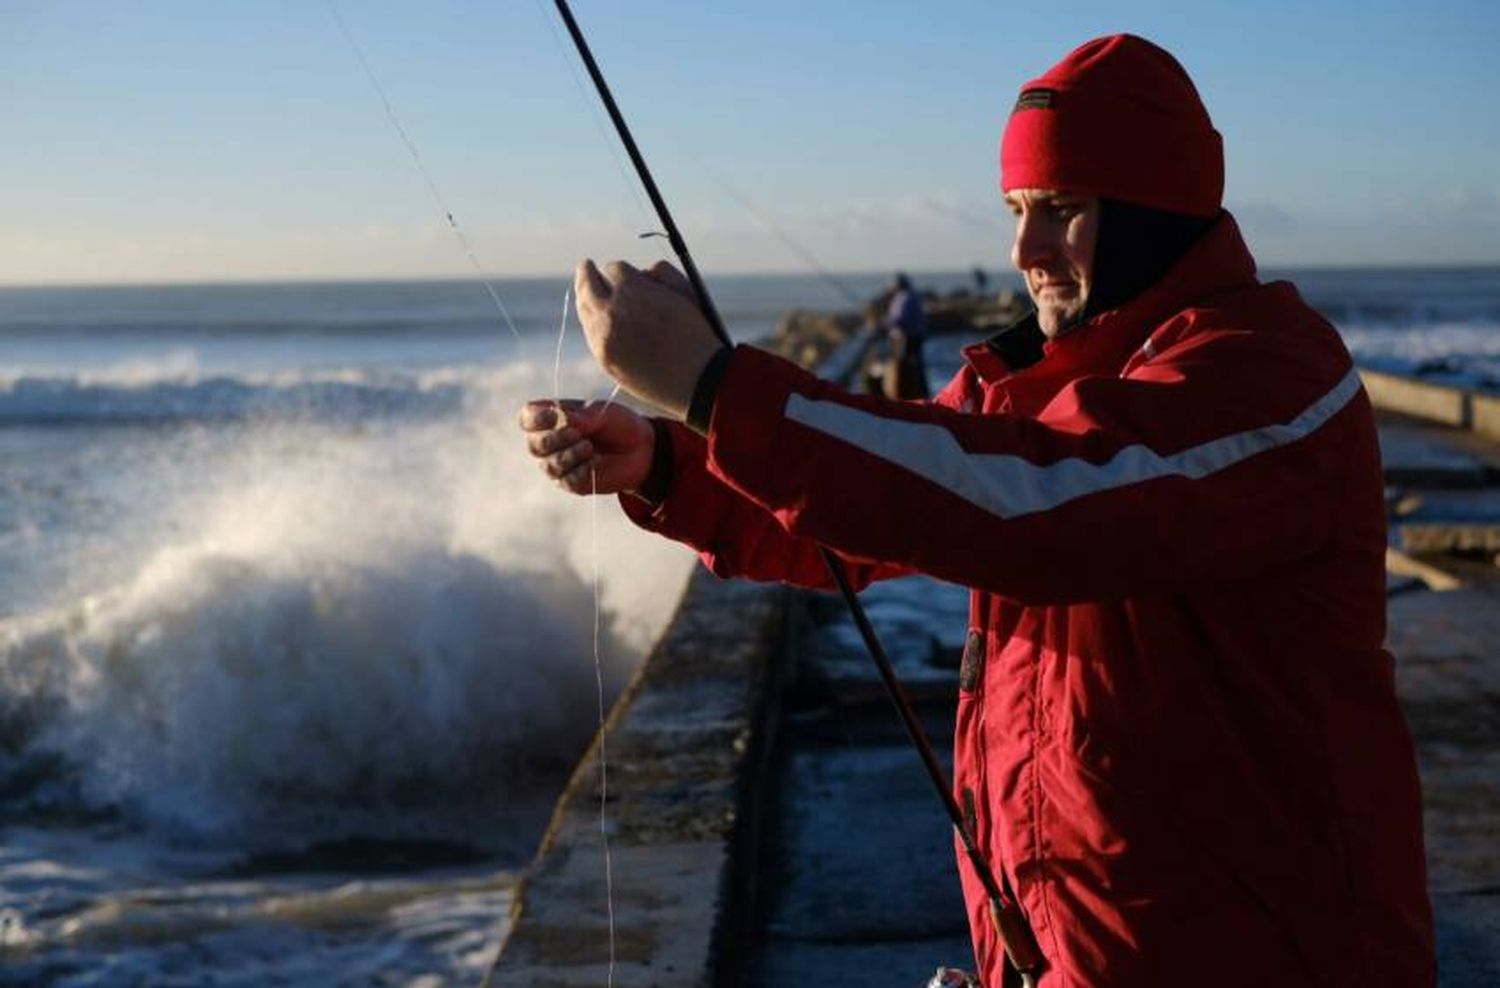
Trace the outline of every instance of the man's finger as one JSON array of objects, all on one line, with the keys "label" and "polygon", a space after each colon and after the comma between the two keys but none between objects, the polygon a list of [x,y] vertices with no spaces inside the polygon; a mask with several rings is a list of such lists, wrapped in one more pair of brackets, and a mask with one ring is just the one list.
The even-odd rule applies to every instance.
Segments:
[{"label": "man's finger", "polygon": [[551,429],[557,424],[558,413],[551,401],[532,401],[524,405],[520,410],[518,420],[521,429],[525,431],[535,431]]},{"label": "man's finger", "polygon": [[582,436],[589,436],[603,426],[610,403],[598,400],[589,402],[576,402],[566,407],[561,423],[573,428]]},{"label": "man's finger", "polygon": [[694,298],[694,292],[691,284],[684,274],[666,260],[659,260],[646,271],[647,276],[661,284],[689,298]]},{"label": "man's finger", "polygon": [[575,274],[575,296],[580,310],[585,307],[594,308],[606,303],[613,293],[612,287],[591,259],[586,258],[578,264]]},{"label": "man's finger", "polygon": [[610,282],[612,289],[617,289],[631,278],[638,276],[640,272],[626,261],[616,260],[608,263],[603,270],[604,277]]},{"label": "man's finger", "polygon": [[593,445],[585,440],[570,446],[562,451],[547,457],[543,460],[546,472],[554,478],[561,478],[581,466],[586,466],[593,457]]},{"label": "man's finger", "polygon": [[593,493],[595,485],[593,470],[591,464],[583,463],[557,479],[558,484],[568,491],[577,494],[584,494]]},{"label": "man's finger", "polygon": [[[582,408],[584,402],[577,399],[538,399],[526,403],[521,409],[518,415],[518,421],[521,428],[526,431],[535,431],[551,429],[561,424],[570,410]],[[563,414],[559,415],[559,408]]]},{"label": "man's finger", "polygon": [[559,452],[579,442],[582,438],[575,428],[563,428],[555,430],[538,431],[529,436],[527,440],[528,449],[533,456],[542,457]]}]

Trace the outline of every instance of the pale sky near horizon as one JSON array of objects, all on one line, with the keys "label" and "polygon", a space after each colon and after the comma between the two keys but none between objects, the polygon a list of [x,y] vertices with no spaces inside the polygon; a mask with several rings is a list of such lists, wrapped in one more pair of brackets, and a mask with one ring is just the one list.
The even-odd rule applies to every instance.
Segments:
[{"label": "pale sky near horizon", "polygon": [[[929,3],[664,0],[573,0],[578,15],[703,269],[716,272],[805,270],[805,263],[736,201],[741,197],[830,269],[928,270],[1007,265],[1011,224],[997,197],[996,141],[1017,89],[1086,38],[1128,29],[1168,47],[1192,74],[1227,145],[1227,201],[1264,265],[1500,264],[1500,32],[1500,5],[1492,2],[1077,2],[1041,6],[962,0]],[[473,273],[324,0],[205,3],[189,0],[0,0],[0,283],[105,282],[464,276]],[[563,274],[580,255],[650,260],[661,252],[635,235],[655,225],[557,24],[544,0],[336,0],[439,189],[468,234],[487,274]]]}]

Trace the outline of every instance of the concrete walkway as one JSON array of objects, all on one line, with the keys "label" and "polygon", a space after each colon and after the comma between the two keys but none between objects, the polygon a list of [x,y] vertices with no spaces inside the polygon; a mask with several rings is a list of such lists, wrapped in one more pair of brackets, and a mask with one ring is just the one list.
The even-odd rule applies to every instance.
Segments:
[{"label": "concrete walkway", "polygon": [[[947,818],[839,599],[809,593],[801,598],[786,702],[772,778],[778,779],[763,862],[768,902],[760,925],[751,984],[769,987],[846,983],[919,986],[941,965],[972,967],[972,955]],[[950,771],[957,666],[967,616],[967,592],[922,577],[877,584],[862,595],[870,616],[945,766]]]},{"label": "concrete walkway", "polygon": [[1389,646],[1398,658],[1398,686],[1417,747],[1423,784],[1430,887],[1438,926],[1440,984],[1463,988],[1500,985],[1500,585],[1491,577],[1452,592],[1405,594],[1391,600]]}]

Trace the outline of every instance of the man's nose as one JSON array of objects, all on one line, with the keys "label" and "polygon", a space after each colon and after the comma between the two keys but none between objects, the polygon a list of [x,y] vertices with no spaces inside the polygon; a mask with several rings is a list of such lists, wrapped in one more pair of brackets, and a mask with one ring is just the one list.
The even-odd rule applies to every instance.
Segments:
[{"label": "man's nose", "polygon": [[1057,245],[1055,233],[1041,217],[1027,211],[1018,216],[1014,243],[1012,250],[1012,262],[1016,269],[1023,272],[1035,267],[1043,267],[1055,257]]}]

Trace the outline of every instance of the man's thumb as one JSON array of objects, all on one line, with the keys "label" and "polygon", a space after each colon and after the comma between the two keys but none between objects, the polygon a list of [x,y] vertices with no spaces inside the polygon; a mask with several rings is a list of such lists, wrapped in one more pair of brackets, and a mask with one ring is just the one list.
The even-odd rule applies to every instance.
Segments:
[{"label": "man's thumb", "polygon": [[563,402],[564,422],[584,436],[592,434],[604,425],[608,403],[595,401],[586,403],[580,402]]}]

